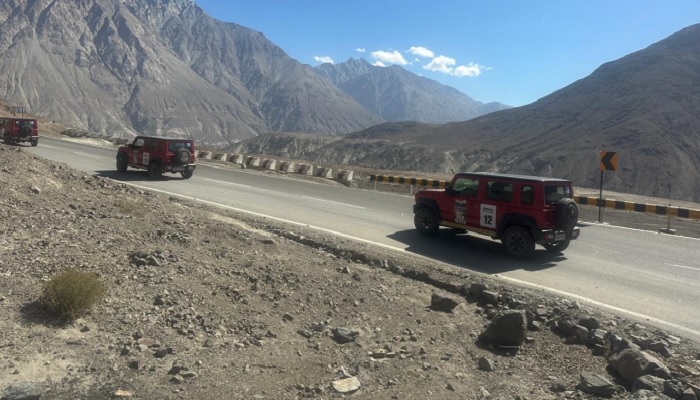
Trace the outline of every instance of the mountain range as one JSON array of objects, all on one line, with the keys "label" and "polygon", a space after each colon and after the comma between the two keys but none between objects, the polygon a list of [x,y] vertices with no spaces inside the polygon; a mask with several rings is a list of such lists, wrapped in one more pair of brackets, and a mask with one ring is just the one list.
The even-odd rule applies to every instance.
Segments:
[{"label": "mountain range", "polygon": [[385,121],[414,121],[430,123],[443,123],[468,120],[492,112],[511,107],[497,102],[484,104],[453,88],[410,72],[399,66],[380,67],[372,65],[364,59],[358,60],[351,58],[346,62],[337,64],[325,63],[315,68],[318,73],[329,78],[336,86],[352,97],[366,109],[378,115]]},{"label": "mountain range", "polygon": [[[602,65],[588,76],[529,105],[496,112],[467,121],[444,124],[424,124],[412,122],[385,123],[350,134],[323,147],[299,153],[274,147],[274,141],[268,141],[268,148],[258,150],[266,154],[284,151],[293,157],[327,163],[360,165],[373,168],[448,173],[459,171],[488,171],[550,176],[571,179],[578,186],[597,187],[600,181],[599,152],[618,152],[619,170],[604,173],[604,187],[613,191],[700,202],[700,23],[686,28],[642,50]],[[237,145],[238,152],[256,147],[257,139]],[[295,143],[294,148],[304,148],[303,144]]]},{"label": "mountain range", "polygon": [[9,0],[0,3],[0,98],[13,105],[26,107],[34,114],[82,129],[118,137],[128,137],[138,134],[191,136],[210,146],[223,146],[267,132],[297,132],[334,135],[360,130],[385,121],[407,119],[442,122],[471,118],[502,106],[497,104],[484,105],[455,90],[397,68],[387,69],[386,73],[367,63],[369,83],[376,86],[377,102],[366,106],[357,102],[357,84],[341,89],[316,70],[291,58],[261,33],[236,24],[214,20],[191,0],[147,0],[35,1]]}]

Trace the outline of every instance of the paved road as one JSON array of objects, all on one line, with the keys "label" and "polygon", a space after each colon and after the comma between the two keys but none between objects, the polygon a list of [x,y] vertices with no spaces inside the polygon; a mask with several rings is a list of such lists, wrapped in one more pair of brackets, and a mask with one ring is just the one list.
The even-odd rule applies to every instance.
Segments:
[{"label": "paved road", "polygon": [[77,169],[143,186],[255,213],[313,226],[421,255],[452,264],[458,267],[493,275],[580,297],[580,300],[619,310],[643,319],[650,317],[649,323],[657,325],[670,332],[700,340],[700,240],[595,224],[583,224],[581,238],[572,244],[563,256],[551,256],[540,248],[532,260],[522,262],[507,258],[499,243],[486,238],[468,235],[455,235],[449,230],[443,230],[438,238],[425,238],[417,235],[412,224],[412,197],[332,186],[238,170],[225,169],[200,164],[191,180],[181,180],[178,174],[159,181],[151,181],[145,172],[131,170],[125,174],[115,172],[115,150],[44,137],[38,147],[25,149],[43,157],[68,164]]}]

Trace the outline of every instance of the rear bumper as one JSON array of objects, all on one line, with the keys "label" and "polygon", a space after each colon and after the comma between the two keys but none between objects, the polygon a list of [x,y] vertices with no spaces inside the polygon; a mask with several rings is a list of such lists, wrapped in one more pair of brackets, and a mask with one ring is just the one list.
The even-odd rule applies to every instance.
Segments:
[{"label": "rear bumper", "polygon": [[567,232],[563,231],[552,230],[548,230],[542,231],[542,237],[536,242],[539,244],[552,244],[560,242],[574,240],[578,239],[581,230],[577,227],[572,230]]},{"label": "rear bumper", "polygon": [[168,172],[176,173],[178,172],[193,171],[195,170],[197,165],[195,164],[187,164],[185,165],[169,165],[165,167],[165,171]]}]

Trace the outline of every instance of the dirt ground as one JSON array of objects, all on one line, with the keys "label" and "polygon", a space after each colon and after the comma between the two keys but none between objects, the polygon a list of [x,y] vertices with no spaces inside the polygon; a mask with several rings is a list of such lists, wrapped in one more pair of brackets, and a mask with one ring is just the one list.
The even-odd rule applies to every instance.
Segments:
[{"label": "dirt ground", "polygon": [[[594,372],[616,384],[614,399],[641,398],[608,367],[608,347],[599,352],[549,327],[564,319],[594,318],[611,337],[670,338],[662,331],[575,302],[427,260],[249,216],[143,191],[125,184],[75,171],[63,164],[47,161],[15,147],[0,144],[0,359],[0,395],[9,400],[18,399],[17,388],[39,393],[41,399],[292,399],[317,398],[400,399],[589,399],[597,396],[578,389],[582,372]],[[67,323],[54,319],[37,301],[46,280],[69,268],[97,273],[107,288],[106,298],[84,317]],[[529,328],[519,349],[487,346],[478,339],[497,313],[509,309],[527,311]],[[667,341],[670,357],[661,357],[683,389],[700,384],[700,346],[682,338]],[[448,296],[459,303],[450,313],[429,308],[433,294]]]}]

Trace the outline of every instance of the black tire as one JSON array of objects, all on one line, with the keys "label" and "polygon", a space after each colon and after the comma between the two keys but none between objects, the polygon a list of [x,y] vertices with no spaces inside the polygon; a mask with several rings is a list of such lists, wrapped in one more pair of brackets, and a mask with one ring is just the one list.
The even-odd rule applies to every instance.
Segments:
[{"label": "black tire", "polygon": [[31,141],[31,145],[32,147],[36,147],[38,144],[38,139],[34,139],[32,140]]},{"label": "black tire", "polygon": [[535,242],[532,236],[528,230],[519,226],[512,226],[506,229],[501,239],[506,251],[511,258],[522,259],[529,257],[534,251],[535,247]]},{"label": "black tire", "polygon": [[416,211],[414,218],[414,224],[418,232],[423,235],[428,236],[434,236],[438,233],[439,227],[439,222],[436,215],[434,211],[426,207],[422,207]]},{"label": "black tire", "polygon": [[20,136],[24,138],[28,138],[32,136],[32,130],[31,126],[27,125],[23,125],[20,129]]},{"label": "black tire", "polygon": [[560,253],[567,249],[570,243],[570,240],[565,240],[563,241],[551,244],[544,244],[543,246],[548,252],[553,253]]},{"label": "black tire", "polygon": [[157,162],[153,162],[149,164],[149,170],[148,168],[149,176],[153,179],[157,179],[161,178],[162,174],[161,167],[160,169],[160,164]]},{"label": "black tire", "polygon": [[556,217],[556,228],[568,232],[572,230],[577,225],[579,215],[578,208],[574,200],[570,198],[562,198],[557,204]]},{"label": "black tire", "polygon": [[11,140],[8,134],[6,134],[3,136],[3,140],[4,144],[10,145],[12,141]]},{"label": "black tire", "polygon": [[128,167],[128,160],[126,156],[122,154],[121,154],[117,157],[116,164],[117,171],[122,173],[127,171]]},{"label": "black tire", "polygon": [[183,179],[190,179],[193,175],[193,171],[194,170],[188,169],[182,172],[181,173]]},{"label": "black tire", "polygon": [[176,159],[176,163],[181,164],[188,164],[190,160],[191,154],[187,149],[179,149],[176,154],[175,161]]}]

